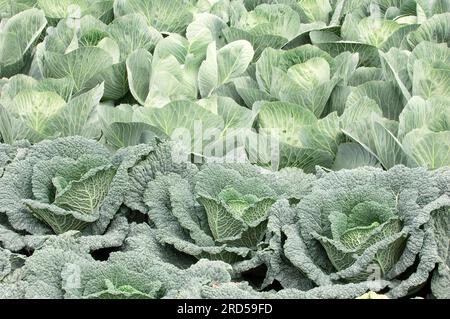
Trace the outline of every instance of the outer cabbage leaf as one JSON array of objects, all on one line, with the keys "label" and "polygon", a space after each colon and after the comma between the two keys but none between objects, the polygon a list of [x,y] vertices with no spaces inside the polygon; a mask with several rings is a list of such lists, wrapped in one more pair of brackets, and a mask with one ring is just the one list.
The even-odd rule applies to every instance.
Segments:
[{"label": "outer cabbage leaf", "polygon": [[47,78],[68,79],[74,82],[74,94],[89,89],[98,84],[104,82],[105,87],[104,98],[111,99],[118,99],[124,96],[128,91],[126,60],[129,54],[138,49],[147,50],[153,50],[162,37],[155,29],[147,25],[145,18],[142,14],[130,14],[115,19],[111,24],[107,25],[91,16],[82,17],[77,23],[62,19],[55,28],[50,28],[48,33],[42,45],[38,48],[37,63],[40,75]]},{"label": "outer cabbage leaf", "polygon": [[43,12],[40,10],[32,8],[18,13],[10,18],[4,23],[2,22],[0,29],[0,77],[8,77],[20,72],[20,70],[26,66],[30,59],[32,47],[41,34],[47,24],[47,21]]},{"label": "outer cabbage leaf", "polygon": [[147,124],[133,122],[133,108],[128,105],[120,105],[116,107],[104,104],[100,104],[97,109],[97,112],[101,123],[104,142],[106,144],[114,149],[119,149],[123,147],[138,145],[139,144],[153,141],[155,135],[152,131],[153,128]]},{"label": "outer cabbage leaf", "polygon": [[47,18],[48,18],[52,21],[56,21],[67,18],[79,18],[83,16],[90,15],[102,20],[107,24],[113,18],[112,16],[113,0],[61,0],[63,1],[55,0],[37,0],[38,7],[43,10]]},{"label": "outer cabbage leaf", "polygon": [[6,167],[14,161],[23,159],[26,156],[28,148],[31,146],[28,141],[20,141],[12,145],[6,144],[0,144],[0,177],[3,176],[4,171]]},{"label": "outer cabbage leaf", "polygon": [[214,41],[208,46],[206,59],[200,67],[198,75],[199,89],[202,97],[208,97],[220,86],[243,74],[252,60],[254,55],[254,52],[252,46],[248,41],[243,40],[239,40],[230,43],[222,48],[216,51],[216,45]]}]

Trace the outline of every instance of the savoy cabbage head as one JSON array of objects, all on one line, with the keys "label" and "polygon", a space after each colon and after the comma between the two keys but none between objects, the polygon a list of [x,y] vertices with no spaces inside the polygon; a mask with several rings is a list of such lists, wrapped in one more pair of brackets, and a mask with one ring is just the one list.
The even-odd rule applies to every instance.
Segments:
[{"label": "savoy cabbage head", "polygon": [[[388,171],[371,168],[365,168],[357,170],[344,170],[333,173],[321,173],[312,190],[297,206],[297,222],[284,228],[287,239],[284,252],[291,262],[318,286],[325,286],[335,284],[366,282],[379,283],[380,289],[385,288],[383,281],[387,281],[387,295],[396,298],[409,295],[421,288],[432,277],[439,277],[436,281],[443,280],[449,275],[440,267],[441,273],[436,275],[436,267],[447,259],[448,252],[440,246],[448,247],[448,208],[450,204],[449,197],[438,187],[435,175],[422,168],[416,169],[409,169],[402,166],[397,166]],[[432,293],[440,297],[446,293],[438,283]]]},{"label": "savoy cabbage head", "polygon": [[[225,261],[232,264],[237,274],[259,266],[269,259],[266,255],[275,249],[270,248],[268,222],[272,205],[278,200],[287,199],[296,202],[309,192],[309,187],[314,177],[296,169],[288,169],[277,172],[266,171],[249,164],[221,164],[215,163],[205,164],[199,172],[195,167],[172,165],[170,155],[155,157],[156,153],[132,168],[130,177],[132,188],[127,198],[132,199],[131,208],[138,209],[148,214],[150,223],[155,226],[155,234],[160,243],[174,248],[181,253],[198,259],[205,258]],[[294,182],[295,188],[290,187]]]},{"label": "savoy cabbage head", "polygon": [[[25,246],[32,246],[40,238],[45,238],[53,234],[61,234],[70,231],[79,231],[86,235],[103,235],[107,230],[113,232],[120,237],[127,220],[118,219],[108,228],[118,212],[123,201],[127,183],[127,177],[126,162],[120,152],[113,158],[107,149],[93,141],[77,137],[70,137],[39,143],[31,147],[24,158],[14,161],[6,167],[0,185],[2,219],[7,219],[2,234],[2,242],[7,243],[12,239],[8,236],[14,236],[16,248],[10,249],[20,249]],[[101,243],[93,241],[92,245],[117,245],[114,239],[110,238]]]}]

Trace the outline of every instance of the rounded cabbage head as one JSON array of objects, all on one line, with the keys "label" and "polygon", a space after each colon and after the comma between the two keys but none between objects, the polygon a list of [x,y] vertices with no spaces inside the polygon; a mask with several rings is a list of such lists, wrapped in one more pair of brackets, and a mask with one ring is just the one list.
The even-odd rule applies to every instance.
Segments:
[{"label": "rounded cabbage head", "polygon": [[9,226],[16,231],[24,231],[28,234],[35,235],[58,234],[64,233],[70,230],[82,231],[91,234],[102,234],[106,229],[120,207],[122,203],[127,180],[126,170],[121,166],[120,156],[115,157],[102,145],[94,141],[75,136],[48,141],[44,141],[33,146],[29,149],[25,158],[14,162],[7,166],[0,182],[0,199],[1,215],[6,214]]},{"label": "rounded cabbage head", "polygon": [[286,226],[285,231],[288,238],[285,245],[285,253],[292,263],[319,286],[365,282],[372,282],[374,290],[388,289],[387,296],[396,298],[411,294],[419,290],[432,276],[436,266],[447,259],[447,253],[441,247],[448,246],[448,209],[450,200],[437,185],[441,183],[434,174],[423,168],[412,169],[401,166],[396,166],[388,171],[372,168],[366,168],[328,173],[319,173],[320,177],[313,186],[312,192],[297,205],[298,222],[293,226]]}]

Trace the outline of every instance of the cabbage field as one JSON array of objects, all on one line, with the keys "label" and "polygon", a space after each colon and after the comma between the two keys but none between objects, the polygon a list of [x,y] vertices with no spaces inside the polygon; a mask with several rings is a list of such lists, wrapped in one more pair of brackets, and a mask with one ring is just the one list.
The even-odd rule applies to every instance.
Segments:
[{"label": "cabbage field", "polygon": [[112,298],[155,299],[312,299],[405,298],[450,299],[450,0],[0,0],[0,299],[108,299]]}]

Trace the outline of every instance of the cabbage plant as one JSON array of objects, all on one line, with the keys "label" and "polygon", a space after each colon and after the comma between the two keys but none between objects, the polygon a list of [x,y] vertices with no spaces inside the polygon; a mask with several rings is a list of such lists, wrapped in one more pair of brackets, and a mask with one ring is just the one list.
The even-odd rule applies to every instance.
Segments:
[{"label": "cabbage plant", "polygon": [[[318,286],[326,286],[332,284],[348,284],[368,281],[379,285],[379,289],[387,289],[387,296],[394,298],[402,297],[413,293],[423,287],[431,277],[438,282],[446,282],[447,275],[444,271],[437,273],[435,266],[447,260],[447,252],[441,249],[441,244],[447,242],[449,197],[439,189],[436,176],[423,168],[411,169],[401,166],[397,166],[387,171],[373,168],[365,168],[329,173],[321,172],[320,177],[314,184],[311,192],[297,206],[297,222],[284,228],[287,238],[285,245],[285,253],[288,259]],[[436,296],[448,295],[437,282],[432,292]]]},{"label": "cabbage plant", "polygon": [[91,89],[99,84],[104,83],[105,89],[103,96],[106,99],[121,99],[128,91],[127,73],[125,62],[129,54],[137,49],[153,50],[156,44],[162,37],[160,33],[146,23],[144,16],[137,14],[131,14],[116,19],[108,25],[101,21],[89,15],[61,20],[55,27],[48,28],[46,38],[37,48],[35,67],[33,71],[35,77],[42,78],[62,79],[73,82],[73,93],[79,93]]},{"label": "cabbage plant", "polygon": [[[309,186],[313,177],[305,174],[301,170],[289,169],[278,172],[263,171],[249,164],[206,164],[198,173],[194,167],[181,169],[180,164],[156,164],[165,158],[155,153],[153,163],[147,160],[134,167],[130,174],[132,188],[126,204],[149,215],[149,221],[156,227],[156,236],[161,244],[174,247],[180,253],[192,256],[198,259],[205,258],[225,261],[234,265],[235,274],[249,270],[263,264],[270,250],[268,222],[272,205],[280,199],[300,200],[309,190]],[[292,189],[288,186],[291,181],[298,185]]]},{"label": "cabbage plant", "polygon": [[[433,169],[449,165],[450,161],[449,146],[448,109],[449,105],[448,60],[450,51],[446,45],[423,41],[410,52],[404,50],[392,49],[383,56],[383,71],[386,75],[396,85],[389,85],[389,92],[386,87],[385,96],[380,93],[381,83],[372,81],[364,84],[355,89],[347,98],[346,108],[363,98],[371,97],[371,104],[376,103],[379,107],[378,114],[370,117],[356,125],[342,125],[346,134],[359,143],[378,159],[386,169],[398,164],[403,164],[411,167],[422,166]],[[402,62],[403,57],[408,63]]]},{"label": "cabbage plant", "polygon": [[231,281],[230,268],[226,263],[203,260],[185,270],[156,258],[151,254],[133,250],[112,253],[108,261],[103,262],[94,259],[89,253],[89,248],[77,239],[67,234],[44,243],[41,249],[28,258],[23,259],[18,255],[0,251],[0,264],[5,267],[1,274],[0,293],[0,298],[14,298],[91,299],[158,299],[168,296],[181,298],[183,297],[194,298],[200,295],[201,287]]},{"label": "cabbage plant", "polygon": [[28,9],[18,13],[11,17],[7,18],[1,20],[0,29],[0,77],[8,77],[16,74],[26,67],[30,65],[33,50],[37,40],[47,25],[47,21],[43,12],[37,9]]},{"label": "cabbage plant", "polygon": [[[327,102],[338,83],[346,83],[355,70],[358,60],[358,56],[347,53],[342,54],[334,59],[324,51],[310,45],[306,45],[286,51],[266,49],[256,64],[256,81],[260,90],[264,93],[262,99],[267,101],[251,101],[254,110],[258,115],[256,123],[259,133],[263,136],[275,136],[279,141],[280,155],[276,164],[279,168],[289,166],[299,167],[308,172],[313,171],[316,165],[331,167],[337,152],[338,146],[343,141],[337,112],[328,112]],[[238,91],[245,100],[249,100],[254,93],[240,88],[241,83],[237,83]]]},{"label": "cabbage plant", "polygon": [[93,246],[114,246],[124,233],[127,225],[124,217],[116,216],[123,201],[127,183],[126,162],[120,153],[114,159],[107,149],[95,142],[81,137],[69,137],[38,143],[30,148],[24,158],[12,162],[5,170],[0,184],[2,220],[7,219],[2,226],[2,242],[12,244],[11,250],[22,249],[19,247],[35,247],[51,235],[64,233],[68,231],[79,231],[83,235],[101,235],[109,231],[112,237],[105,237],[105,241],[93,240]]},{"label": "cabbage plant", "polygon": [[38,81],[33,78],[23,75],[16,75],[8,80],[2,87],[0,101],[0,135],[4,142],[10,144],[23,139],[36,143],[45,139],[77,135],[92,138],[100,136],[100,130],[95,127],[95,110],[103,96],[104,86],[101,84],[82,94],[73,97],[73,83],[69,81],[48,79]]}]

